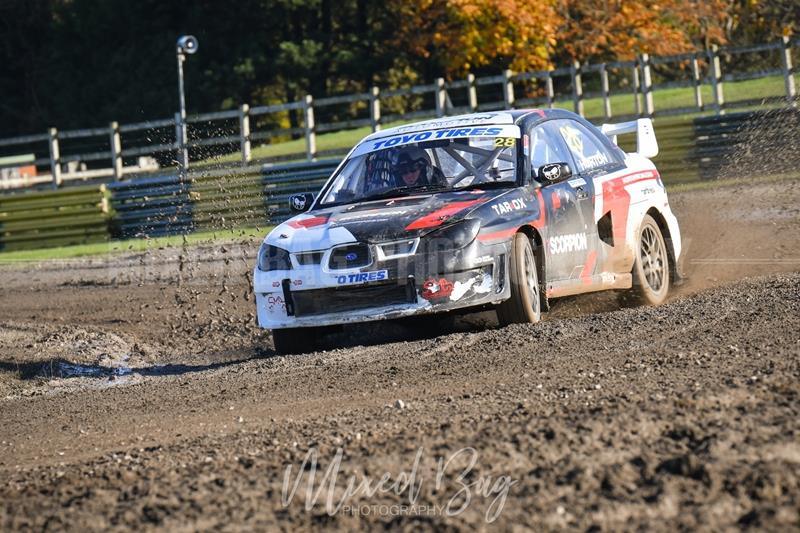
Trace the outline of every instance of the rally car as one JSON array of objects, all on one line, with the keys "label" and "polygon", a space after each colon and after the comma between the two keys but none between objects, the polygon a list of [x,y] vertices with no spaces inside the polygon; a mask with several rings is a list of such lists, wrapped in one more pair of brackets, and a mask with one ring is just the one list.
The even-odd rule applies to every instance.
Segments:
[{"label": "rally car", "polygon": [[[495,309],[501,324],[538,322],[554,298],[608,289],[623,291],[628,300],[654,305],[664,302],[671,285],[680,279],[681,238],[678,223],[670,209],[665,188],[651,159],[659,150],[650,119],[596,127],[571,111],[534,109],[472,114],[425,121],[372,133],[353,148],[316,196],[309,193],[291,196],[291,209],[299,214],[274,228],[261,245],[253,277],[259,326],[271,330],[277,352],[300,352],[312,349],[319,327],[465,310]],[[626,153],[616,145],[617,135],[635,134],[637,151]]]}]

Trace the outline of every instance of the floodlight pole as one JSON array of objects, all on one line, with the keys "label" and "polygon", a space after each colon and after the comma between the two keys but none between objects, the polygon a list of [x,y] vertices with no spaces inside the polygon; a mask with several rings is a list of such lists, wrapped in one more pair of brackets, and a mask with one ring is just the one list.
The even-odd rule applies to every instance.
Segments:
[{"label": "floodlight pole", "polygon": [[180,178],[183,180],[186,176],[189,162],[188,157],[185,99],[183,65],[186,57],[180,45],[176,48],[178,76],[179,98],[180,110],[179,114],[180,120],[178,127],[179,134],[177,139],[178,145],[178,167]]}]

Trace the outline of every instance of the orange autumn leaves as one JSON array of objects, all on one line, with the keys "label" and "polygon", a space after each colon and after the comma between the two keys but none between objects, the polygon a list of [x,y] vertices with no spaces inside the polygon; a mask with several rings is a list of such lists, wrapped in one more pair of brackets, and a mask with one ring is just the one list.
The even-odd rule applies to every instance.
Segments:
[{"label": "orange autumn leaves", "polygon": [[510,68],[515,71],[527,71],[549,68],[574,58],[589,61],[633,58],[637,53],[666,54],[685,52],[707,44],[724,42],[723,28],[726,9],[723,0],[587,0],[542,0],[534,2],[521,0],[395,0],[398,17],[397,44],[418,57],[430,60],[452,76],[488,69]]}]

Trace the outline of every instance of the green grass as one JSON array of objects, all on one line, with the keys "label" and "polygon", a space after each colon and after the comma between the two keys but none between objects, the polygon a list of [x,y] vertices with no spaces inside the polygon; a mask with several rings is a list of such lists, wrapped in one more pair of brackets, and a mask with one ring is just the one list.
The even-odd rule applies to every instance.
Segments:
[{"label": "green grass", "polygon": [[139,252],[154,249],[211,244],[217,244],[227,242],[243,242],[253,239],[260,240],[272,229],[272,225],[262,227],[250,227],[192,233],[185,236],[180,235],[145,239],[134,239],[40,249],[0,252],[0,263],[10,263],[65,259],[89,256],[105,256],[129,252]]}]

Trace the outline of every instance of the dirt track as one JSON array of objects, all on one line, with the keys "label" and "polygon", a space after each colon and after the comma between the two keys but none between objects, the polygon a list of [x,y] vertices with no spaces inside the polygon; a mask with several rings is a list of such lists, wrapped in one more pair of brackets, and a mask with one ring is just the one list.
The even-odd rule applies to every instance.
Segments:
[{"label": "dirt track", "polygon": [[[422,338],[398,324],[358,329],[327,341],[347,346],[304,356],[274,357],[268,335],[254,328],[248,278],[254,247],[220,246],[184,251],[172,249],[106,260],[0,269],[0,524],[0,528],[73,529],[123,527],[259,529],[303,527],[508,528],[520,523],[537,530],[569,527],[584,530],[756,527],[800,529],[800,217],[800,181],[783,181],[756,190],[744,185],[671,196],[687,241],[689,282],[669,304],[657,308],[617,310],[610,294],[563,301],[542,324],[497,329],[489,315],[471,316],[436,338]],[[316,485],[343,448],[334,502],[350,505],[329,516],[325,510],[326,489],[311,510],[304,509],[306,486],[302,484],[287,507],[280,501],[286,466],[296,475],[310,449],[319,452]],[[417,473],[411,486],[343,497],[349,475],[377,483],[383,474]],[[458,479],[470,459],[464,447],[475,449],[471,475]],[[451,460],[437,485],[437,459]],[[455,511],[469,494],[467,509],[448,517],[445,506]],[[408,505],[404,513],[389,504]]]}]

